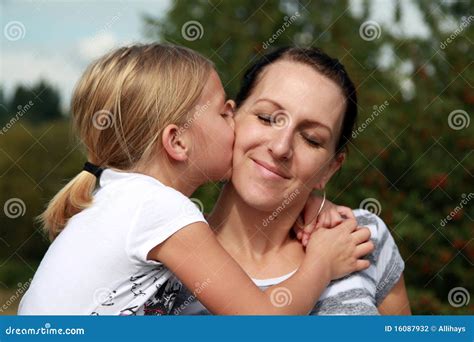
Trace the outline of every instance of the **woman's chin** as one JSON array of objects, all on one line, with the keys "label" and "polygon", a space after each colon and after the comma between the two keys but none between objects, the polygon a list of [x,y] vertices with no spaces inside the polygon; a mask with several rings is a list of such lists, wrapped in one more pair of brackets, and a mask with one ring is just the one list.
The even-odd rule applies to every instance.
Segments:
[{"label": "woman's chin", "polygon": [[242,198],[247,205],[253,208],[263,212],[271,212],[281,205],[284,199],[278,197],[281,197],[281,194],[274,193],[271,191],[265,191],[256,187],[242,191],[244,192],[239,191]]}]

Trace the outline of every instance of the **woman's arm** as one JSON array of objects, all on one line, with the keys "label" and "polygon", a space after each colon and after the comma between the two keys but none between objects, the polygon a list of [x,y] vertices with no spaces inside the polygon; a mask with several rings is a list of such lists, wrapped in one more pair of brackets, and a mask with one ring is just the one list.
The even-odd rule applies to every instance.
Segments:
[{"label": "woman's arm", "polygon": [[405,285],[404,278],[402,273],[399,280],[390,291],[387,296],[378,307],[379,312],[383,315],[411,315],[410,305]]},{"label": "woman's arm", "polygon": [[332,278],[369,267],[367,260],[357,260],[374,249],[372,244],[366,241],[371,233],[355,232],[356,222],[348,220],[338,227],[319,231],[312,236],[308,248],[305,259],[296,273],[286,281],[269,288],[264,292],[259,289],[231,256],[224,250],[207,224],[201,222],[192,224],[174,234],[164,242],[151,250],[148,254],[148,259],[161,261],[179,278],[188,289],[200,288],[194,295],[214,314],[227,315],[259,314],[282,315],[308,314]]}]

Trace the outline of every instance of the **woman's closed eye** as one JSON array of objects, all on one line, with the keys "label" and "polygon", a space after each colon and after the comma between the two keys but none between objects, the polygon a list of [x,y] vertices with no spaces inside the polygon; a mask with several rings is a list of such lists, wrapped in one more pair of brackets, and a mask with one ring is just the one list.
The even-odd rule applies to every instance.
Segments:
[{"label": "woman's closed eye", "polygon": [[306,142],[312,147],[316,147],[317,148],[322,146],[322,143],[317,138],[310,136],[307,135],[303,133],[301,135]]},{"label": "woman's closed eye", "polygon": [[260,121],[266,124],[270,124],[274,123],[274,119],[271,115],[267,114],[258,114],[257,116]]}]

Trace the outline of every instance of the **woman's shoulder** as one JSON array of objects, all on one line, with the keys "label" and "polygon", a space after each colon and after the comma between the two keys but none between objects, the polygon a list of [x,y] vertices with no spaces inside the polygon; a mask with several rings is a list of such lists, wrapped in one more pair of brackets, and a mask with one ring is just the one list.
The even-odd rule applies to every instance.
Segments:
[{"label": "woman's shoulder", "polygon": [[353,212],[359,226],[363,226],[368,228],[371,232],[371,238],[375,243],[379,243],[384,237],[384,235],[390,234],[389,230],[387,226],[383,220],[376,214],[368,210],[364,209],[354,209]]}]

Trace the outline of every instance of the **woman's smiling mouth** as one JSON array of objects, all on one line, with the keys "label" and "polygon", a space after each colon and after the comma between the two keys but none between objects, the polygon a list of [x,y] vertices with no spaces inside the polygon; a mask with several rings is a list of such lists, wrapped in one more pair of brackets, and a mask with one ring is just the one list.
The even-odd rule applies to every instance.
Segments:
[{"label": "woman's smiling mouth", "polygon": [[276,180],[290,179],[291,178],[289,174],[280,168],[277,167],[263,161],[255,159],[251,159],[255,164],[255,165],[259,172],[264,178]]}]

